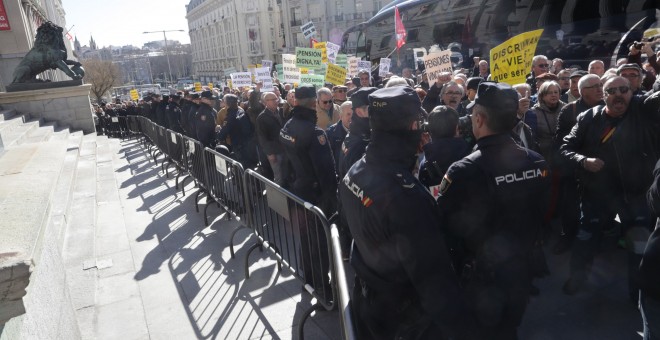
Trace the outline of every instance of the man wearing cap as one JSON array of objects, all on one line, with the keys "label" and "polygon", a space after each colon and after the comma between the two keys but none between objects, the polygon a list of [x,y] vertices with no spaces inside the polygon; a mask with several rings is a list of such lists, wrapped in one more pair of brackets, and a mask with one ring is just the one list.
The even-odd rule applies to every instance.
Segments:
[{"label": "man wearing cap", "polygon": [[549,185],[548,167],[540,154],[520,146],[511,138],[511,131],[517,119],[518,94],[510,85],[502,83],[482,82],[479,86],[471,114],[473,133],[477,141],[475,151],[450,167],[444,177],[440,187],[439,207],[443,218],[441,225],[454,241],[451,246],[457,257],[454,263],[462,263],[461,275],[470,306],[482,331],[491,339],[517,339],[517,331],[527,304],[531,285],[530,256],[539,237],[547,204]]},{"label": "man wearing cap", "polygon": [[347,92],[348,90],[346,86],[342,85],[337,85],[332,88],[333,100],[334,104],[339,105],[343,104],[347,99]]},{"label": "man wearing cap", "polygon": [[618,67],[617,71],[617,75],[626,78],[630,83],[630,88],[632,91],[633,96],[646,97],[646,93],[641,87],[643,77],[641,67],[636,64],[625,64]]},{"label": "man wearing cap", "polygon": [[[336,212],[336,205],[337,177],[331,149],[326,133],[317,126],[316,103],[316,89],[312,86],[299,86],[295,92],[296,105],[291,113],[292,117],[280,131],[280,140],[291,166],[286,169],[292,172],[286,178],[293,177],[293,183],[290,189],[296,195],[320,208],[328,218]],[[303,273],[306,283],[312,285],[316,289],[321,289],[321,283],[325,292],[329,286],[329,280],[326,274],[329,272],[325,236],[312,226],[308,228],[303,220],[308,220],[303,217],[298,219],[301,224],[300,229],[302,250],[303,254],[319,254],[309,249],[320,249],[321,258],[310,261],[306,256],[302,256],[303,268]],[[319,263],[319,259],[322,264],[322,268],[312,269],[312,263]],[[316,273],[324,273],[320,283],[313,274]],[[297,212],[299,217],[305,213]]]},{"label": "man wearing cap", "polygon": [[570,82],[569,89],[566,93],[561,96],[560,100],[566,103],[570,103],[576,100],[580,97],[578,83],[580,79],[584,76],[588,74],[586,71],[578,70],[571,73],[569,78]]},{"label": "man wearing cap", "polygon": [[412,174],[422,133],[420,123],[424,114],[417,92],[409,87],[396,86],[375,91],[369,95],[369,118],[372,134],[365,156],[355,163],[340,183],[339,194],[354,241],[350,262],[357,276],[352,301],[360,338],[377,339],[476,339],[474,320],[468,311],[455,273],[452,268],[446,242],[439,228],[440,222],[437,203],[422,184]]},{"label": "man wearing cap", "polygon": [[580,114],[576,124],[565,138],[560,150],[562,157],[579,171],[581,218],[576,237],[573,242],[570,266],[570,277],[563,287],[565,294],[572,295],[579,291],[587,280],[589,267],[593,261],[603,227],[611,223],[618,214],[625,235],[629,259],[629,292],[631,301],[637,301],[638,291],[634,278],[646,241],[649,237],[650,215],[644,194],[653,181],[652,171],[659,156],[657,132],[660,120],[659,106],[660,96],[654,94],[646,99],[633,95],[630,81],[620,75],[607,80],[603,86],[605,106],[597,106]]},{"label": "man wearing cap", "polygon": [[192,92],[190,95],[190,104],[187,110],[182,112],[182,126],[187,136],[194,139],[196,138],[195,119],[196,113],[199,108],[201,103],[200,94],[196,92]]},{"label": "man wearing cap", "polygon": [[284,163],[284,152],[283,147],[279,139],[279,133],[283,124],[278,108],[278,97],[272,92],[265,92],[263,96],[263,100],[265,108],[258,116],[256,122],[256,133],[261,150],[266,156],[273,175],[272,180],[279,185],[284,186],[282,167]]},{"label": "man wearing cap", "polygon": [[213,107],[215,103],[214,102],[216,98],[211,91],[207,90],[202,92],[200,96],[201,102],[194,119],[196,139],[206,147],[211,147],[212,149],[215,145],[215,121],[217,113]]}]

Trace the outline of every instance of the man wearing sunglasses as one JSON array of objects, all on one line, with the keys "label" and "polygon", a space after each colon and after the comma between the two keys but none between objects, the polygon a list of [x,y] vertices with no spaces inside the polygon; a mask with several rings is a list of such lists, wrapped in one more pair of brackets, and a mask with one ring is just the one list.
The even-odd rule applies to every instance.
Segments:
[{"label": "man wearing sunglasses", "polygon": [[341,106],[343,103],[347,101],[347,95],[348,89],[346,86],[342,85],[338,85],[333,87],[332,91],[333,95],[333,100],[334,104],[339,105]]},{"label": "man wearing sunglasses", "polygon": [[526,82],[531,86],[533,95],[537,93],[536,81],[536,77],[545,73],[548,73],[550,65],[548,60],[546,56],[542,55],[535,55],[532,60],[532,69],[530,74],[527,78]]},{"label": "man wearing sunglasses", "polygon": [[581,289],[588,277],[588,269],[593,261],[604,226],[608,225],[618,215],[623,229],[629,254],[629,296],[633,302],[637,302],[638,290],[634,279],[650,229],[650,214],[644,197],[653,179],[652,172],[659,155],[657,132],[659,119],[658,104],[660,97],[656,94],[645,100],[633,95],[630,80],[617,75],[603,85],[605,106],[599,105],[579,115],[575,126],[565,138],[560,150],[563,157],[579,170],[579,179],[581,195],[581,218],[576,237],[573,243],[570,267],[570,277],[563,287],[565,294],[572,295]]},{"label": "man wearing sunglasses", "polygon": [[317,123],[318,127],[324,130],[326,129],[331,125],[339,121],[339,106],[333,103],[333,95],[329,88],[321,87],[317,92]]},{"label": "man wearing sunglasses", "polygon": [[641,68],[636,64],[633,63],[621,65],[617,70],[617,75],[627,79],[630,83],[630,87],[634,96],[644,96],[647,94],[641,88],[642,80],[643,76]]}]

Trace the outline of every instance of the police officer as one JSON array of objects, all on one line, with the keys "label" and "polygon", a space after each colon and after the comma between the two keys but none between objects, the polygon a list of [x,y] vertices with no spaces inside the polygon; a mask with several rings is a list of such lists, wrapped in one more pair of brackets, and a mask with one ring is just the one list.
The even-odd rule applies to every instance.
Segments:
[{"label": "police officer", "polygon": [[[296,105],[292,112],[292,117],[280,131],[280,140],[291,166],[287,167],[292,173],[288,175],[293,177],[292,192],[301,198],[317,206],[329,217],[336,212],[336,201],[337,179],[332,152],[325,132],[316,125],[316,92],[314,86],[301,86],[295,91]],[[299,223],[302,254],[321,254],[322,268],[314,270],[311,263],[319,263],[319,259],[310,259],[306,256],[301,256],[303,263],[303,272],[306,282],[318,289],[322,286],[325,293],[329,293],[330,286],[327,275],[329,268],[325,238],[324,233],[320,230],[316,230],[314,225],[307,226],[305,222],[310,219],[304,217],[304,212],[298,211],[296,215]],[[325,273],[321,279],[314,273]],[[309,251],[312,249],[320,249],[320,251]]]},{"label": "police officer", "polygon": [[193,92],[190,95],[190,100],[186,110],[182,111],[182,115],[181,124],[185,132],[186,136],[191,138],[195,138],[195,129],[194,118],[199,107],[200,103],[200,97],[199,93]]},{"label": "police officer", "polygon": [[518,94],[511,86],[502,83],[482,82],[479,86],[472,108],[471,118],[474,135],[477,141],[475,151],[450,167],[444,177],[440,189],[441,195],[438,200],[444,222],[443,226],[452,239],[451,245],[456,264],[466,264],[460,268],[463,284],[472,310],[482,331],[491,339],[517,339],[517,327],[520,323],[527,304],[531,283],[529,256],[539,235],[547,202],[549,187],[548,167],[542,157],[537,153],[519,146],[512,138],[510,132],[515,123],[518,104]]},{"label": "police officer", "polygon": [[342,149],[339,156],[339,169],[338,167],[339,178],[343,178],[353,164],[359,160],[364,154],[366,147],[369,142],[371,133],[369,124],[368,103],[368,96],[378,88],[370,87],[364,87],[357,90],[351,98],[353,113],[349,127],[349,131],[342,144]]},{"label": "police officer", "polygon": [[215,109],[213,109],[215,99],[216,99],[212,92],[207,90],[202,92],[200,96],[201,100],[199,108],[194,118],[196,139],[206,147],[215,147],[215,120],[217,113]]},{"label": "police officer", "polygon": [[475,329],[473,319],[467,310],[456,275],[453,271],[443,236],[439,228],[440,218],[437,203],[412,173],[421,136],[420,121],[424,112],[416,92],[408,86],[396,86],[375,91],[369,95],[369,118],[372,134],[365,156],[352,166],[340,184],[339,193],[354,241],[350,262],[357,274],[353,297],[354,308],[360,339],[464,339]]},{"label": "police officer", "polygon": [[179,133],[183,132],[180,122],[181,116],[182,111],[180,105],[181,97],[181,93],[177,93],[170,96],[170,102],[167,108],[166,117],[168,127],[172,130]]}]

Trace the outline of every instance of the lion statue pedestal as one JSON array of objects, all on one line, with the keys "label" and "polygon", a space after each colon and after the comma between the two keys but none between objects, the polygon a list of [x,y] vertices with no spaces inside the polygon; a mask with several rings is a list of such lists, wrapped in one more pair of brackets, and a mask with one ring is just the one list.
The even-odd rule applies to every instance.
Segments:
[{"label": "lion statue pedestal", "polygon": [[[91,85],[83,85],[82,79],[85,73],[80,63],[76,61],[67,60],[67,51],[64,44],[63,29],[50,22],[46,22],[38,28],[34,46],[21,61],[14,71],[12,83],[7,86],[7,92],[0,94],[0,105],[5,109],[14,109],[21,114],[28,115],[33,118],[42,118],[46,121],[56,122],[61,126],[66,126],[76,130],[81,130],[85,133],[95,133],[95,128],[91,103],[89,97]],[[49,69],[59,69],[74,80],[52,82],[38,79],[37,75]]]}]

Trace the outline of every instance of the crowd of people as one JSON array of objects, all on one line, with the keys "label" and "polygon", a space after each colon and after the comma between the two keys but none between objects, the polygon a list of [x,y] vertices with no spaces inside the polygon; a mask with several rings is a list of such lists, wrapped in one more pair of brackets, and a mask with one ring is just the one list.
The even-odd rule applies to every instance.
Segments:
[{"label": "crowd of people", "polygon": [[571,251],[570,274],[562,290],[572,296],[584,288],[603,233],[618,233],[629,258],[629,298],[642,306],[646,339],[660,338],[660,229],[654,229],[660,212],[658,187],[660,174],[660,80],[655,80],[660,68],[652,43],[634,43],[627,58],[606,69],[603,60],[592,60],[584,71],[537,54],[526,82],[511,86],[490,81],[488,61],[474,58],[475,69],[443,73],[431,85],[422,69],[403,68],[400,74],[379,77],[364,69],[344,84],[317,88],[302,84],[298,88],[275,79],[273,88],[265,92],[262,82],[245,89],[207,89],[201,93],[185,91],[170,95],[151,94],[138,103],[102,104],[96,108],[98,117],[138,114],[224,153],[318,207],[329,217],[337,216],[343,250],[357,274],[352,298],[358,332],[365,338],[438,339],[515,339],[530,296],[541,294],[532,280],[548,274],[543,245],[552,233],[552,221],[560,220],[561,233],[550,249],[556,254]]}]

